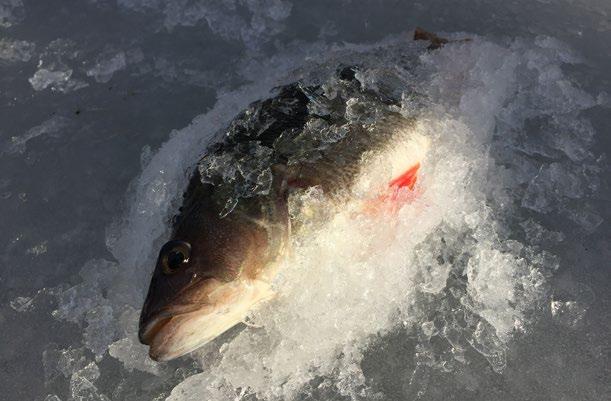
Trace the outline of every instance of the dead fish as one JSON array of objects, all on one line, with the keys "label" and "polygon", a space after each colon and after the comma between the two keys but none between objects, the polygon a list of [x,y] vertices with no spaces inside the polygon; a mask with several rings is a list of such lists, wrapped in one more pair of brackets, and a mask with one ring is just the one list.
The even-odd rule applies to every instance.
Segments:
[{"label": "dead fish", "polygon": [[[277,89],[276,96],[252,104],[231,122],[218,143],[211,146],[198,163],[185,192],[179,214],[175,217],[171,238],[161,249],[140,318],[139,339],[148,346],[151,358],[161,361],[169,360],[193,351],[244,320],[250,310],[273,295],[271,284],[278,266],[289,247],[291,231],[300,229],[289,212],[288,201],[291,194],[315,186],[331,198],[345,197],[359,176],[364,155],[392,146],[399,132],[410,131],[417,119],[400,114],[401,92],[381,83],[373,89],[365,86],[359,78],[359,67],[340,67],[332,78],[319,85],[292,84]],[[396,200],[398,191],[414,189],[419,162],[407,161],[395,168],[386,185],[388,191],[369,200],[363,210],[378,210],[377,204]]]}]

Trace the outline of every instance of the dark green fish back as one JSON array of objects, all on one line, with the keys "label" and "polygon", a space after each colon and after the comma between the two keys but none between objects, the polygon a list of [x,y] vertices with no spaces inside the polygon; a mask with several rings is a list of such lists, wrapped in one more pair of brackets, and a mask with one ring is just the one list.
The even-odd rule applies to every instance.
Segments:
[{"label": "dark green fish back", "polygon": [[[359,164],[364,152],[372,151],[388,143],[394,132],[393,127],[412,123],[398,113],[400,100],[388,94],[363,89],[361,84],[355,76],[355,69],[350,67],[341,70],[328,82],[322,85],[308,86],[297,83],[280,88],[277,96],[266,100],[256,102],[232,121],[220,143],[213,145],[199,163],[197,176],[202,183],[214,187],[213,195],[221,208],[220,215],[228,215],[242,199],[269,195],[279,171],[290,184],[299,187],[320,186],[329,196],[348,188],[359,169]],[[196,183],[192,182],[185,196],[189,197]]]}]

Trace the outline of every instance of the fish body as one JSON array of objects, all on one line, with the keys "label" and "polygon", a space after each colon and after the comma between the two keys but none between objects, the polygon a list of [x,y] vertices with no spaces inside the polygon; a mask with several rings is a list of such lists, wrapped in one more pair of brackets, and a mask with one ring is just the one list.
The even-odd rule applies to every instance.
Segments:
[{"label": "fish body", "polygon": [[[299,223],[289,211],[289,199],[294,193],[316,186],[330,199],[340,199],[352,196],[362,174],[363,160],[393,146],[398,137],[413,129],[416,119],[404,117],[400,112],[401,96],[393,89],[385,90],[382,84],[374,89],[366,88],[359,78],[359,68],[342,66],[328,81],[318,85],[293,84],[278,88],[275,96],[252,104],[232,121],[219,142],[211,146],[199,162],[185,192],[182,206],[174,221],[171,239],[161,250],[140,319],[140,341],[150,346],[150,356],[157,360],[168,360],[190,352],[242,321],[252,308],[273,295],[271,284],[278,266],[289,248],[291,231],[299,230]],[[414,188],[418,166],[404,159],[395,166],[381,186],[390,188],[391,192],[372,198],[364,209],[378,210],[370,204],[397,198],[398,190]]]}]

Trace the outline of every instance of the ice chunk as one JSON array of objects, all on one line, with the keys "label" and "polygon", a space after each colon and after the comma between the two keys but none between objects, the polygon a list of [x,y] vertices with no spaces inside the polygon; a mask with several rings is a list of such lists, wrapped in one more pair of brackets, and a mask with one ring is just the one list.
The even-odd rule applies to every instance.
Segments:
[{"label": "ice chunk", "polygon": [[548,213],[552,211],[561,209],[566,199],[578,199],[584,196],[584,190],[583,186],[584,182],[573,169],[563,164],[555,162],[548,165],[542,166],[539,172],[531,181],[522,200],[522,206],[541,213]]},{"label": "ice chunk", "polygon": [[2,38],[4,39],[0,39],[0,60],[7,62],[26,62],[30,60],[33,56],[35,51],[35,44],[27,41],[6,39]]},{"label": "ice chunk", "polygon": [[22,21],[25,16],[25,12],[23,2],[22,0],[2,0],[0,3],[0,27],[4,28],[8,28]]},{"label": "ice chunk", "polygon": [[11,308],[18,312],[23,312],[28,311],[32,309],[34,305],[33,304],[34,299],[29,297],[18,297],[13,300],[10,303]]},{"label": "ice chunk", "polygon": [[88,86],[88,84],[79,80],[71,79],[73,73],[73,69],[57,70],[51,70],[44,68],[39,68],[29,80],[30,83],[33,89],[37,91],[43,90],[49,87],[51,90],[62,92],[68,92],[80,89]]},{"label": "ice chunk", "polygon": [[379,120],[379,117],[383,115],[379,105],[366,101],[355,98],[351,98],[346,103],[346,108],[345,117],[349,122],[367,125],[371,124]]},{"label": "ice chunk", "polygon": [[87,83],[73,77],[74,72],[74,68],[70,66],[80,55],[73,41],[61,39],[56,39],[49,44],[40,55],[38,65],[38,69],[29,80],[31,85],[34,90],[39,91],[48,88],[54,91],[65,93],[80,89],[86,87]]},{"label": "ice chunk", "polygon": [[107,350],[109,345],[116,339],[116,331],[114,325],[110,323],[114,320],[112,307],[108,305],[98,305],[88,310],[85,315],[85,320],[87,325],[83,334],[83,343],[97,356],[101,356]]},{"label": "ice chunk", "polygon": [[563,214],[567,215],[571,221],[575,222],[578,226],[582,228],[586,233],[591,234],[603,223],[604,219],[597,213],[588,205],[580,204],[572,207],[568,207],[563,210]]},{"label": "ice chunk", "polygon": [[165,3],[161,0],[117,0],[117,4],[122,7],[133,10],[137,10],[156,9],[161,7]]},{"label": "ice chunk", "polygon": [[82,319],[89,310],[98,305],[104,303],[103,298],[96,286],[88,284],[79,284],[79,285],[69,288],[61,292],[58,296],[59,305],[57,309],[52,312],[53,316],[59,319],[63,319],[77,323],[82,320]]},{"label": "ice chunk", "polygon": [[448,250],[446,247],[446,240],[442,237],[440,242],[431,241],[427,244],[423,244],[423,247],[415,250],[415,258],[416,262],[421,268],[421,281],[418,286],[422,291],[433,294],[438,293],[444,289],[451,269],[452,257],[448,255]]},{"label": "ice chunk", "polygon": [[92,361],[82,369],[74,373],[77,373],[82,377],[93,383],[94,382],[100,377],[100,372],[98,367],[96,363]]},{"label": "ice chunk", "polygon": [[470,342],[476,350],[486,357],[493,369],[498,373],[502,373],[506,365],[506,353],[504,343],[496,334],[495,328],[486,322],[480,321],[477,325],[477,327]]},{"label": "ice chunk", "polygon": [[520,223],[520,225],[524,231],[526,235],[527,240],[532,244],[545,244],[562,242],[565,237],[563,233],[548,230],[540,224],[532,219],[528,219]]},{"label": "ice chunk", "polygon": [[585,285],[571,280],[561,282],[555,290],[555,293],[550,302],[550,312],[555,322],[562,326],[570,328],[575,328],[579,326],[593,302],[595,297],[592,289]]},{"label": "ice chunk", "polygon": [[[24,134],[20,136],[15,136],[11,137],[11,141],[7,149],[7,153],[17,153],[15,152],[23,153],[26,149],[27,142],[35,138],[46,135],[57,136],[61,134],[62,130],[66,129],[69,125],[69,121],[67,118],[60,116],[54,116],[39,125],[30,129]],[[44,250],[40,247],[40,251]]]},{"label": "ice chunk", "polygon": [[47,252],[47,249],[48,241],[44,241],[26,250],[26,253],[31,255],[38,256],[43,254]]},{"label": "ice chunk", "polygon": [[[58,309],[53,312],[54,317],[75,322],[81,322],[85,318],[87,313],[97,307],[104,307],[109,306],[109,301],[103,296],[103,292],[110,291],[110,288],[119,270],[116,264],[103,259],[94,259],[87,262],[82,268],[80,274],[83,279],[83,282],[75,286],[65,289],[60,289],[57,294],[58,300]],[[99,316],[107,316],[107,314],[103,313]]]},{"label": "ice chunk", "polygon": [[163,366],[150,359],[147,347],[141,344],[138,339],[138,326],[140,311],[132,307],[127,307],[121,314],[119,318],[119,326],[123,331],[120,339],[111,344],[108,348],[110,355],[123,363],[124,367],[129,371],[136,370],[147,372],[152,374],[159,375],[164,372]]},{"label": "ice chunk", "polygon": [[111,401],[107,396],[100,392],[94,384],[84,376],[77,372],[72,375],[70,382],[70,388],[71,396],[74,401]]},{"label": "ice chunk", "polygon": [[[49,363],[56,363],[56,367],[65,377],[70,378],[70,389],[73,400],[92,401],[98,400],[105,401],[109,399],[99,392],[93,383],[100,377],[100,372],[98,366],[93,362],[88,362],[81,350],[69,349],[59,351],[52,356],[48,353],[44,355],[43,361],[46,361],[45,366],[45,375],[49,381],[48,375]],[[52,359],[55,355],[60,357],[55,361]]]},{"label": "ice chunk", "polygon": [[86,356],[83,348],[73,348],[59,349],[56,344],[52,344],[43,351],[43,364],[45,375],[45,381],[50,382],[57,378],[60,374],[67,378],[71,377],[73,373],[77,372],[87,367],[90,363]]},{"label": "ice chunk", "polygon": [[127,64],[126,55],[124,52],[119,52],[115,54],[104,54],[98,57],[95,66],[91,68],[87,71],[87,75],[93,77],[97,82],[104,83],[110,80],[115,72],[119,71],[125,68]]},{"label": "ice chunk", "polygon": [[570,327],[576,327],[586,314],[587,310],[580,302],[572,301],[551,301],[550,308],[552,316],[559,324]]},{"label": "ice chunk", "polygon": [[268,194],[272,183],[271,160],[273,152],[271,148],[261,145],[255,140],[238,147],[234,154],[224,153],[218,154],[212,153],[203,157],[198,166],[202,182],[208,183],[221,184],[230,188],[226,206],[221,213],[222,217],[229,214],[241,198],[247,198],[255,196]]},{"label": "ice chunk", "polygon": [[158,375],[162,372],[162,370],[159,364],[151,360],[148,354],[148,348],[140,343],[136,335],[133,335],[129,337],[123,338],[111,344],[108,349],[111,356],[122,362],[124,366],[128,371],[137,370]]},{"label": "ice chunk", "polygon": [[49,394],[45,397],[44,401],[62,401],[57,395],[53,394]]},{"label": "ice chunk", "polygon": [[[249,48],[257,48],[267,39],[284,30],[285,26],[284,22],[290,15],[292,8],[292,3],[285,0],[260,0],[195,2],[183,0],[168,2],[157,0],[118,0],[118,5],[123,8],[139,12],[155,12],[164,16],[164,24],[167,29],[171,30],[178,26],[195,26],[201,24],[205,24],[216,34],[226,39],[240,40]],[[243,16],[241,12],[236,12],[239,8],[248,15]]]}]

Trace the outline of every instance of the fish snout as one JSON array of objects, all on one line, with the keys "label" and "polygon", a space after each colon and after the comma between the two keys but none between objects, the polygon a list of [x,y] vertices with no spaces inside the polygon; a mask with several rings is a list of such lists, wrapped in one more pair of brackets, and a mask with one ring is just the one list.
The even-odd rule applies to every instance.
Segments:
[{"label": "fish snout", "polygon": [[149,316],[145,316],[143,312],[140,318],[139,325],[138,337],[140,342],[145,345],[150,345],[152,341],[156,335],[172,318],[172,316],[166,313],[158,313],[157,315]]},{"label": "fish snout", "polygon": [[[257,280],[251,281],[238,280],[230,282],[224,282],[214,279],[203,281],[200,285],[192,287],[184,296],[169,303],[162,308],[151,312],[145,307],[141,316],[139,330],[139,338],[142,343],[149,346],[149,356],[156,361],[166,361],[183,355],[207,343],[243,320],[251,308],[262,300],[270,298],[273,294],[269,283]],[[184,302],[194,300],[199,302]]]}]

